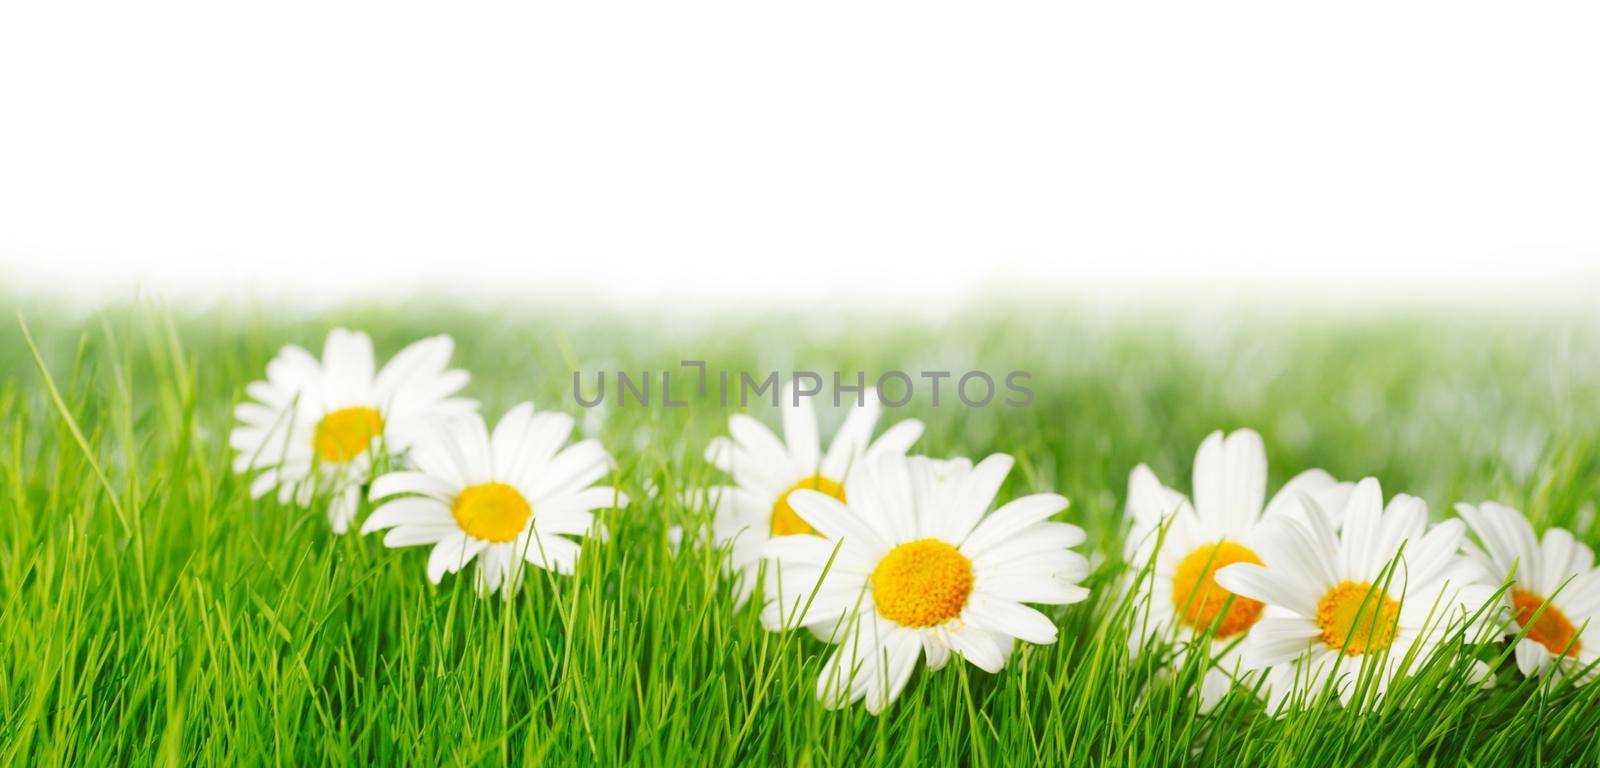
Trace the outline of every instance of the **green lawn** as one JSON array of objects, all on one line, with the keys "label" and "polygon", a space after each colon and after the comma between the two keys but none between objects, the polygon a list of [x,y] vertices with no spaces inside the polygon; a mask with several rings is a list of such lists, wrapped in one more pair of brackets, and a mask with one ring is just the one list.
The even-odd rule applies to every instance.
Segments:
[{"label": "green lawn", "polygon": [[[1600,330],[1572,316],[1469,311],[1135,315],[1039,306],[964,311],[943,322],[885,315],[671,314],[396,305],[297,316],[274,307],[177,312],[144,307],[78,317],[29,301],[21,308],[60,398],[58,403],[14,320],[0,328],[0,763],[15,765],[158,763],[659,764],[852,765],[875,764],[1595,764],[1600,757],[1600,685],[1543,692],[1504,662],[1493,691],[1468,687],[1442,658],[1368,713],[1327,705],[1274,720],[1243,690],[1208,717],[1196,715],[1191,669],[1169,683],[1149,656],[1130,659],[1118,583],[1127,473],[1140,461],[1182,489],[1199,440],[1216,428],[1254,427],[1266,438],[1273,488],[1301,469],[1321,466],[1344,480],[1376,475],[1386,490],[1423,496],[1437,520],[1457,501],[1499,500],[1525,510],[1538,527],[1565,525],[1590,546],[1600,543]],[[934,456],[1013,454],[1018,463],[1001,497],[1055,490],[1073,501],[1061,518],[1085,527],[1094,564],[1089,602],[1047,612],[1062,629],[1057,645],[1021,648],[1001,675],[958,663],[918,676],[883,716],[823,709],[814,692],[826,646],[803,633],[767,633],[753,605],[735,611],[712,549],[672,550],[668,529],[703,525],[707,511],[682,505],[679,491],[714,481],[702,453],[732,412],[706,400],[679,409],[615,407],[588,423],[571,395],[572,372],[668,370],[684,359],[705,359],[714,371],[1029,370],[1036,399],[1025,409],[912,403],[879,424],[914,415],[928,424],[917,450]],[[534,572],[515,600],[480,600],[459,574],[435,588],[424,578],[425,548],[385,550],[378,536],[333,536],[321,512],[249,499],[248,482],[229,471],[231,408],[283,343],[317,348],[336,324],[371,332],[381,358],[425,334],[450,333],[489,421],[522,399],[580,416],[618,459],[616,483],[635,501],[611,517],[609,542],[587,542],[573,578]],[[776,426],[774,409],[753,406],[754,415]],[[825,436],[841,415],[822,408]]]}]

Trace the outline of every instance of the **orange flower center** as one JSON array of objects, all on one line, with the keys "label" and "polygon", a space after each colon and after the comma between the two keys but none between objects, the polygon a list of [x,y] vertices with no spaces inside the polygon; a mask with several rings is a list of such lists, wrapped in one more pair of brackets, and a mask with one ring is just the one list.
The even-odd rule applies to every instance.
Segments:
[{"label": "orange flower center", "polygon": [[870,576],[873,594],[879,613],[902,626],[925,627],[941,624],[959,616],[972,590],[974,579],[970,560],[950,544],[929,538],[898,545],[882,558]]},{"label": "orange flower center", "polygon": [[1390,646],[1396,635],[1400,605],[1381,590],[1374,590],[1370,583],[1345,581],[1330,589],[1319,602],[1316,622],[1322,630],[1321,639],[1325,644],[1351,657],[1380,651]]},{"label": "orange flower center", "polygon": [[1236,563],[1263,564],[1251,549],[1233,542],[1223,541],[1216,544],[1202,546],[1185,557],[1177,567],[1172,584],[1172,600],[1180,621],[1195,630],[1202,631],[1215,625],[1215,638],[1226,638],[1246,631],[1262,617],[1264,603],[1228,592],[1215,582],[1214,575],[1218,569]]},{"label": "orange flower center", "polygon": [[[1547,604],[1545,599],[1534,593],[1522,590],[1513,590],[1512,599],[1518,625],[1527,629],[1525,637],[1543,645],[1551,654],[1577,656],[1583,644],[1576,637],[1577,631],[1569,619],[1554,604]],[[1542,605],[1544,610],[1535,618]]]},{"label": "orange flower center", "polygon": [[377,410],[369,407],[359,406],[332,411],[326,414],[317,425],[313,437],[314,450],[319,459],[325,462],[345,463],[366,452],[371,446],[374,439],[383,434],[384,420]]},{"label": "orange flower center", "polygon": [[771,518],[771,532],[773,536],[783,536],[818,533],[806,521],[796,514],[788,501],[789,494],[797,490],[813,490],[829,495],[842,503],[846,501],[845,488],[839,483],[820,475],[815,475],[800,481],[782,493],[774,505]]},{"label": "orange flower center", "polygon": [[523,531],[532,513],[531,507],[522,494],[512,487],[503,483],[491,482],[466,487],[452,502],[451,512],[463,531],[478,539],[493,542],[512,542]]}]

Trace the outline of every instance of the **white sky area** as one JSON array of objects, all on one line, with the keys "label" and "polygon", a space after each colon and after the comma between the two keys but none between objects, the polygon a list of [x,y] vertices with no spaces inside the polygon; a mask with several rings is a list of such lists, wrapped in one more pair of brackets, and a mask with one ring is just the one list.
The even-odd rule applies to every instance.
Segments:
[{"label": "white sky area", "polygon": [[410,295],[589,296],[621,302],[939,304],[979,291],[1031,293],[1322,296],[1587,298],[1600,283],[1600,3],[1249,3],[647,2],[553,3],[152,2],[88,4],[55,0],[0,4],[0,277],[13,293],[118,301],[140,289],[170,296],[287,298],[314,303]]}]

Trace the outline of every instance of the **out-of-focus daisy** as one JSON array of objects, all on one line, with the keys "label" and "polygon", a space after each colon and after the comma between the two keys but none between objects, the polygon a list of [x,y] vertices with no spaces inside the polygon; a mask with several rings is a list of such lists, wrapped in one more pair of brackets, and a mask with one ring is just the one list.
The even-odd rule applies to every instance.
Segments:
[{"label": "out-of-focus daisy", "polygon": [[320,490],[331,494],[327,513],[335,532],[344,533],[358,510],[360,497],[378,450],[393,456],[404,455],[431,420],[473,413],[477,402],[451,396],[467,384],[468,373],[448,368],[454,345],[448,336],[435,336],[410,344],[378,371],[369,335],[336,328],[327,336],[321,361],[300,346],[286,345],[267,366],[267,380],[250,383],[245,391],[251,400],[236,406],[237,425],[230,436],[230,445],[237,453],[234,469],[241,473],[261,471],[251,484],[251,496],[257,499],[276,488],[281,502],[309,506]]},{"label": "out-of-focus daisy", "polygon": [[556,412],[537,412],[528,402],[509,410],[491,433],[476,413],[439,426],[430,438],[418,442],[410,458],[417,470],[387,473],[372,481],[371,498],[386,499],[363,523],[362,534],[389,528],[383,542],[389,547],[432,545],[426,573],[433,583],[477,560],[474,583],[482,595],[501,590],[509,598],[520,587],[525,562],[563,574],[572,574],[581,549],[571,537],[581,537],[597,527],[593,510],[625,505],[627,499],[615,488],[593,485],[611,471],[612,459],[596,440],[584,440],[564,448],[574,425],[572,417]]},{"label": "out-of-focus daisy", "polygon": [[1355,680],[1369,664],[1376,695],[1383,695],[1408,654],[1421,664],[1447,636],[1448,630],[1465,628],[1464,621],[1493,596],[1481,567],[1459,553],[1466,528],[1456,519],[1429,528],[1425,502],[1405,494],[1395,496],[1385,508],[1378,480],[1368,477],[1356,485],[1345,508],[1342,528],[1336,532],[1329,516],[1316,504],[1307,505],[1305,516],[1277,516],[1264,523],[1255,550],[1264,564],[1240,562],[1219,570],[1214,577],[1223,588],[1265,604],[1268,614],[1255,624],[1245,642],[1243,661],[1247,669],[1271,669],[1270,707],[1276,711],[1291,694],[1298,701],[1312,701],[1331,683],[1347,705],[1356,691]]},{"label": "out-of-focus daisy", "polygon": [[707,448],[706,460],[732,477],[735,485],[706,488],[706,500],[715,512],[710,532],[717,545],[729,548],[727,568],[737,579],[735,589],[740,605],[748,598],[765,542],[775,537],[815,533],[814,529],[794,511],[787,500],[792,491],[803,489],[819,492],[842,501],[847,497],[845,484],[852,469],[863,461],[884,454],[904,454],[922,433],[923,425],[917,420],[900,421],[875,440],[871,438],[882,408],[875,389],[866,391],[863,403],[852,408],[825,452],[821,449],[817,420],[810,397],[795,398],[792,384],[781,393],[783,440],[751,415],[735,414],[729,420],[730,437],[716,437]]},{"label": "out-of-focus daisy", "polygon": [[1009,456],[994,454],[973,468],[951,463],[938,468],[927,458],[887,454],[869,459],[847,479],[847,502],[827,493],[802,489],[790,494],[789,504],[815,533],[776,537],[765,548],[778,567],[772,576],[781,590],[763,611],[763,622],[775,629],[803,626],[839,646],[822,668],[817,694],[828,707],[837,708],[865,698],[867,710],[878,714],[904,689],[919,659],[925,656],[930,670],[944,666],[953,652],[990,673],[1002,670],[1017,639],[1044,645],[1055,641],[1058,632],[1050,618],[1023,603],[1066,604],[1082,601],[1089,592],[1079,584],[1089,571],[1085,557],[1069,549],[1083,542],[1085,533],[1075,525],[1047,520],[1069,504],[1061,495],[1039,494],[1017,499],[990,513],[989,509],[1013,462]]},{"label": "out-of-focus daisy", "polygon": [[1593,680],[1600,655],[1600,569],[1594,568],[1593,553],[1565,530],[1556,527],[1546,531],[1541,544],[1529,522],[1519,511],[1493,502],[1478,505],[1458,504],[1456,509],[1482,542],[1481,548],[1468,541],[1466,552],[1487,570],[1490,584],[1510,584],[1511,624],[1506,625],[1508,637],[1526,631],[1514,650],[1519,669],[1526,675],[1550,675],[1552,681],[1571,676],[1578,684]]},{"label": "out-of-focus daisy", "polygon": [[1175,642],[1174,667],[1180,666],[1206,630],[1214,628],[1210,647],[1201,649],[1215,660],[1201,680],[1201,709],[1210,711],[1240,676],[1238,643],[1262,617],[1264,606],[1260,601],[1235,596],[1218,586],[1213,576],[1218,569],[1236,562],[1262,563],[1258,552],[1261,521],[1271,516],[1300,513],[1304,499],[1341,510],[1354,484],[1339,482],[1321,469],[1306,470],[1293,478],[1264,506],[1268,468],[1262,440],[1255,431],[1244,429],[1225,436],[1220,430],[1209,435],[1199,447],[1193,469],[1194,503],[1161,483],[1150,469],[1141,463],[1130,475],[1126,510],[1133,523],[1125,550],[1128,561],[1135,570],[1151,565],[1151,571],[1136,583],[1134,631],[1129,636],[1136,652],[1151,638]]}]

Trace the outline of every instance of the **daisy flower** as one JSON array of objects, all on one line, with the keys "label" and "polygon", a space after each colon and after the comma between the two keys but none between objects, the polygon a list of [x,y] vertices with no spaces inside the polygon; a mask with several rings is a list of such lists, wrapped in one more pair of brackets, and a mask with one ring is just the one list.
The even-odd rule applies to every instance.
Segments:
[{"label": "daisy flower", "polygon": [[1468,542],[1466,552],[1488,572],[1490,584],[1510,584],[1511,617],[1516,623],[1505,628],[1508,637],[1526,631],[1514,650],[1518,667],[1527,676],[1552,674],[1551,681],[1570,675],[1580,684],[1595,678],[1596,661],[1600,661],[1600,569],[1593,568],[1593,554],[1567,531],[1556,527],[1546,531],[1540,543],[1527,519],[1517,510],[1488,501],[1479,505],[1457,504],[1456,509],[1480,540],[1482,548]]},{"label": "daisy flower", "polygon": [[233,468],[241,474],[260,471],[250,486],[253,499],[277,489],[280,502],[309,507],[319,490],[332,493],[327,512],[335,533],[345,533],[359,508],[360,496],[378,452],[396,457],[406,453],[430,420],[475,412],[477,402],[451,396],[467,384],[468,373],[448,368],[454,345],[449,336],[435,336],[409,344],[379,371],[369,335],[339,328],[328,334],[321,361],[301,347],[287,344],[267,366],[267,379],[247,385],[248,400],[235,408],[238,424],[230,435],[230,446],[238,453]]},{"label": "daisy flower", "polygon": [[[1135,585],[1135,624],[1129,639],[1136,654],[1151,638],[1176,643],[1171,668],[1181,667],[1191,649],[1198,649],[1214,659],[1201,681],[1201,710],[1210,711],[1240,677],[1239,642],[1262,617],[1264,606],[1260,601],[1235,596],[1217,585],[1214,575],[1218,569],[1236,562],[1258,563],[1262,520],[1284,514],[1299,514],[1306,497],[1327,508],[1341,508],[1355,485],[1339,482],[1323,470],[1311,469],[1294,476],[1263,508],[1267,481],[1267,463],[1262,440],[1256,432],[1244,428],[1227,435],[1220,431],[1211,433],[1198,448],[1193,470],[1194,502],[1162,484],[1147,466],[1140,464],[1130,474],[1126,512],[1133,522],[1125,549],[1126,560],[1135,568],[1151,567],[1151,572]],[[1208,630],[1214,630],[1207,648],[1197,648]]]},{"label": "daisy flower", "polygon": [[482,418],[475,413],[438,426],[429,439],[418,442],[410,456],[416,470],[387,473],[373,480],[370,498],[383,501],[362,524],[362,534],[388,529],[383,543],[391,548],[432,544],[426,572],[430,581],[438,585],[446,573],[455,573],[477,560],[474,583],[481,595],[501,591],[509,599],[521,584],[524,562],[562,574],[572,574],[581,548],[575,538],[597,529],[593,510],[624,506],[627,498],[613,487],[593,485],[612,469],[612,459],[596,440],[584,440],[564,448],[575,424],[571,416],[556,412],[536,413],[531,403],[523,403],[506,412],[491,435]]},{"label": "daisy flower", "polygon": [[1309,702],[1331,684],[1346,705],[1352,701],[1361,669],[1370,665],[1376,697],[1384,694],[1408,655],[1420,663],[1446,638],[1448,629],[1464,627],[1463,620],[1489,600],[1494,590],[1485,584],[1483,570],[1460,553],[1466,529],[1458,519],[1429,527],[1425,502],[1409,495],[1396,495],[1385,507],[1379,481],[1368,477],[1358,483],[1345,506],[1343,526],[1336,533],[1330,517],[1316,504],[1307,505],[1304,516],[1277,516],[1264,524],[1255,548],[1262,563],[1239,562],[1220,569],[1214,576],[1220,586],[1265,605],[1268,613],[1255,624],[1244,644],[1244,667],[1270,670],[1270,707],[1277,712],[1292,692],[1304,692]]},{"label": "daisy flower", "polygon": [[742,605],[749,595],[765,542],[777,537],[816,532],[794,511],[787,500],[790,492],[806,488],[842,500],[846,499],[846,481],[852,468],[864,460],[883,454],[904,454],[922,433],[923,425],[917,420],[900,421],[875,440],[871,438],[882,408],[875,390],[868,389],[861,404],[852,408],[825,452],[821,449],[816,415],[810,397],[796,397],[791,383],[781,394],[783,434],[782,440],[754,417],[738,413],[729,418],[729,437],[716,437],[707,448],[706,459],[733,479],[733,484],[706,488],[706,500],[714,512],[711,533],[716,545],[728,548],[727,570],[735,576],[737,601]]},{"label": "daisy flower", "polygon": [[1055,494],[1028,495],[988,512],[1013,462],[1009,456],[996,454],[973,466],[954,463],[937,466],[929,459],[888,453],[868,460],[846,480],[847,501],[817,490],[797,490],[788,497],[791,507],[816,532],[779,537],[767,544],[767,556],[775,560],[778,595],[763,611],[763,621],[773,630],[802,626],[839,647],[825,663],[818,684],[818,697],[832,709],[864,699],[869,712],[879,713],[903,691],[920,657],[931,670],[943,667],[953,653],[991,673],[1003,669],[1017,639],[1044,645],[1055,641],[1058,632],[1050,618],[1023,603],[1068,604],[1083,600],[1089,592],[1078,584],[1089,573],[1086,558],[1069,549],[1085,541],[1080,527],[1047,520],[1068,506],[1067,499]]}]

